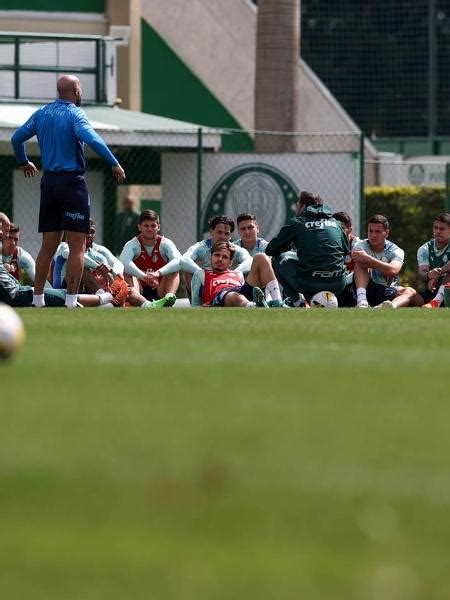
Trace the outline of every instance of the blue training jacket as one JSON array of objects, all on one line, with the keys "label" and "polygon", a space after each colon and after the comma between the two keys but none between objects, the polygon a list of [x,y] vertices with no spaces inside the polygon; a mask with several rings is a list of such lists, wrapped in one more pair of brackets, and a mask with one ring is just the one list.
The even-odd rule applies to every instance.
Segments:
[{"label": "blue training jacket", "polygon": [[84,150],[84,143],[88,144],[93,150],[112,166],[118,165],[118,161],[111,152],[106,144],[90,125],[85,112],[70,101],[62,100],[57,100],[40,108],[13,134],[11,141],[16,158],[19,164],[24,164],[28,160],[24,143],[36,134],[41,153],[42,166],[44,171],[85,171],[86,165]]}]

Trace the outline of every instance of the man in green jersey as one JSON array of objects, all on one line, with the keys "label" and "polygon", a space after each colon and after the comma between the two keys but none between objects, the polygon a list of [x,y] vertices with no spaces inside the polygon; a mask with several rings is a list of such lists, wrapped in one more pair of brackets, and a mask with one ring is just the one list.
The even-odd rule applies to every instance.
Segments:
[{"label": "man in green jersey", "polygon": [[[318,195],[303,190],[300,195],[296,207],[296,217],[292,219],[290,223],[282,228],[277,236],[270,241],[265,251],[269,256],[274,256],[273,265],[276,276],[282,285],[286,295],[296,299],[301,294],[308,298],[321,291],[329,291],[339,296],[344,290],[346,283],[345,257],[349,251],[349,242],[339,222],[334,218],[331,210],[326,206]],[[279,255],[295,247],[298,259]]]},{"label": "man in green jersey", "polygon": [[425,283],[425,289],[415,295],[411,302],[412,306],[439,307],[442,303],[444,296],[444,286],[450,282],[450,213],[441,213],[435,217],[433,224],[433,238],[420,246],[417,252],[419,278]]}]

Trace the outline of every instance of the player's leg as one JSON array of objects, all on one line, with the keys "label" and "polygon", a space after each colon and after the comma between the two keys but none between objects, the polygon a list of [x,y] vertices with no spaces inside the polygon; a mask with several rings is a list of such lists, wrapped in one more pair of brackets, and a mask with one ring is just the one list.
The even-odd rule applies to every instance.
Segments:
[{"label": "player's leg", "polygon": [[444,300],[445,292],[445,287],[450,281],[450,275],[446,274],[443,278],[442,276],[438,279],[437,290],[431,301],[423,305],[426,308],[436,308],[440,307]]},{"label": "player's leg", "polygon": [[300,291],[299,286],[299,262],[297,258],[287,258],[283,256],[272,259],[272,267],[277,280],[283,289],[284,297],[297,300]]},{"label": "player's leg", "polygon": [[280,288],[271,261],[267,255],[259,253],[254,256],[251,269],[246,279],[249,284],[253,287],[265,288],[271,299],[273,306],[282,306],[282,298]]},{"label": "player's leg", "polygon": [[410,306],[411,301],[416,295],[416,290],[411,287],[398,287],[396,297],[392,300],[393,308],[397,308]]},{"label": "player's leg", "polygon": [[64,221],[60,205],[54,191],[54,177],[50,174],[44,173],[41,182],[41,186],[38,231],[42,234],[41,246],[36,261],[36,269],[34,287],[33,306],[44,306],[44,287],[50,268],[51,262],[58,246],[61,241],[64,228]]},{"label": "player's leg", "polygon": [[180,283],[180,277],[179,272],[175,272],[162,276],[157,289],[158,297],[162,298],[168,293],[172,294],[176,294]]},{"label": "player's leg", "polygon": [[228,307],[246,307],[253,306],[253,303],[248,300],[244,295],[238,292],[234,291],[230,291],[224,296],[223,301],[223,306]]},{"label": "player's leg", "polygon": [[66,231],[66,238],[69,248],[69,255],[67,263],[66,284],[67,282],[67,296],[77,296],[78,291],[84,266],[85,240],[86,237],[84,232]]},{"label": "player's leg", "polygon": [[368,268],[356,263],[355,266],[353,278],[355,290],[356,290],[356,302],[358,308],[368,308],[369,304],[367,298],[367,289],[369,284],[370,278],[370,273]]},{"label": "player's leg", "polygon": [[429,291],[427,290],[424,292],[416,292],[415,294],[410,300],[409,306],[412,307],[421,307],[425,304],[424,303],[428,301],[424,295]]},{"label": "player's leg", "polygon": [[62,239],[62,231],[51,231],[42,233],[42,241],[40,250],[36,259],[36,266],[33,303],[36,306],[44,306],[44,300],[43,296],[45,283],[50,269],[50,265],[54,255]]}]

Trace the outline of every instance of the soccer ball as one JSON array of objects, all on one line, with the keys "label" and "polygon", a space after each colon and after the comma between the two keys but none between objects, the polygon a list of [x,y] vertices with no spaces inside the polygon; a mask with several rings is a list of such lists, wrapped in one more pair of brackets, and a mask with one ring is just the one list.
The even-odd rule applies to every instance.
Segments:
[{"label": "soccer ball", "polygon": [[4,304],[0,304],[0,360],[5,360],[9,358],[22,347],[25,339],[25,331],[22,320],[16,312],[10,307]]},{"label": "soccer ball", "polygon": [[338,302],[337,298],[335,294],[329,291],[322,291],[317,293],[311,298],[310,303],[311,308],[338,308]]}]

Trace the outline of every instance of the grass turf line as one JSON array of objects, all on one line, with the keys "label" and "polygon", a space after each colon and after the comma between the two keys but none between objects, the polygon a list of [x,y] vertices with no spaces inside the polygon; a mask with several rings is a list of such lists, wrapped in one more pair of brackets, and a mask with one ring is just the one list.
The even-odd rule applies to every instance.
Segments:
[{"label": "grass turf line", "polygon": [[2,388],[0,408],[0,526],[2,531],[0,585],[8,599],[105,598],[281,598],[318,597],[332,600],[380,597],[443,599],[450,583],[446,559],[450,536],[447,514],[450,502],[449,462],[450,418],[447,398],[449,311],[262,311],[255,310],[71,311],[63,310],[21,311],[28,335],[24,349],[12,363],[1,365]]}]

